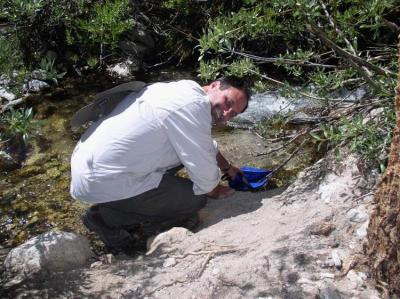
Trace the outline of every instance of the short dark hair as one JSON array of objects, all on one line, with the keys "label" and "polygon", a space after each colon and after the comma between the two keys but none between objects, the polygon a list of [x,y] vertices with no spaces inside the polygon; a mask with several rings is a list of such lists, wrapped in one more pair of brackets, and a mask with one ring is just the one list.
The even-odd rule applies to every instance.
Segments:
[{"label": "short dark hair", "polygon": [[215,80],[220,82],[220,90],[224,90],[233,87],[243,91],[246,97],[247,102],[245,107],[241,113],[242,113],[247,109],[251,94],[249,89],[248,84],[244,79],[234,76],[224,76],[219,78]]}]

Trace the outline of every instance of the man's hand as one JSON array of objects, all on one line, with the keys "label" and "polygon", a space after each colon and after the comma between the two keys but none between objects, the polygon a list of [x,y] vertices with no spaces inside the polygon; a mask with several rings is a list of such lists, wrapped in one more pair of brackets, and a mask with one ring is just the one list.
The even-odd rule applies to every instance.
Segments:
[{"label": "man's hand", "polygon": [[241,170],[238,168],[232,165],[230,165],[228,169],[224,174],[228,176],[229,178],[233,180],[237,175],[238,173],[241,174],[242,174]]},{"label": "man's hand", "polygon": [[227,197],[231,195],[235,192],[235,190],[229,187],[221,186],[222,185],[217,185],[211,192],[207,193],[207,196],[211,198],[217,199],[221,199]]}]

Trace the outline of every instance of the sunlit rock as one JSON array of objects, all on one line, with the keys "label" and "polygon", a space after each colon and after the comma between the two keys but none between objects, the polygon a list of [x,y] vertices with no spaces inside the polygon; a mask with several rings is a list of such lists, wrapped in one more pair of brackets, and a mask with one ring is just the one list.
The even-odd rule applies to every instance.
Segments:
[{"label": "sunlit rock", "polygon": [[86,265],[92,254],[88,241],[85,237],[67,232],[58,232],[54,231],[42,234],[29,240],[23,244],[11,250],[6,257],[4,264],[6,270],[14,275],[14,280],[21,281],[27,277],[31,277],[36,274],[49,274],[56,271],[64,271],[82,267]]}]

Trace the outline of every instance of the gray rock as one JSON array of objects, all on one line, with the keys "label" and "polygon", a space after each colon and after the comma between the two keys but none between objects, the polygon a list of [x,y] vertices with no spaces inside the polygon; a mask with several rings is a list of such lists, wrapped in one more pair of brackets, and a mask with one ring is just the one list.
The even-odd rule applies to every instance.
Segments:
[{"label": "gray rock", "polygon": [[33,79],[24,84],[23,88],[24,92],[38,92],[42,90],[50,88],[50,86],[48,83],[35,79]]},{"label": "gray rock", "polygon": [[3,98],[9,101],[12,101],[16,99],[16,95],[12,94],[14,93],[9,92],[4,88],[0,88],[0,98]]},{"label": "gray rock", "polygon": [[38,274],[48,274],[57,271],[65,271],[85,266],[92,255],[88,240],[82,236],[67,232],[58,232],[55,231],[42,234],[29,240],[23,244],[11,250],[8,254],[4,263],[5,269],[14,275],[15,280],[20,281]]},{"label": "gray rock", "polygon": [[48,78],[47,77],[46,71],[39,69],[40,70],[36,70],[32,71],[31,76],[32,79],[41,80],[39,81],[44,81]]}]

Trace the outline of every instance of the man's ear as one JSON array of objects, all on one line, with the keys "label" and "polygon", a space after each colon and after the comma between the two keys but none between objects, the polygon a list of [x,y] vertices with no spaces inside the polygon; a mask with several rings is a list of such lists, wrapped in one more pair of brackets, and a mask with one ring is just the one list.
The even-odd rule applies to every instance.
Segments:
[{"label": "man's ear", "polygon": [[210,85],[211,89],[219,89],[220,87],[220,81],[213,81]]}]

